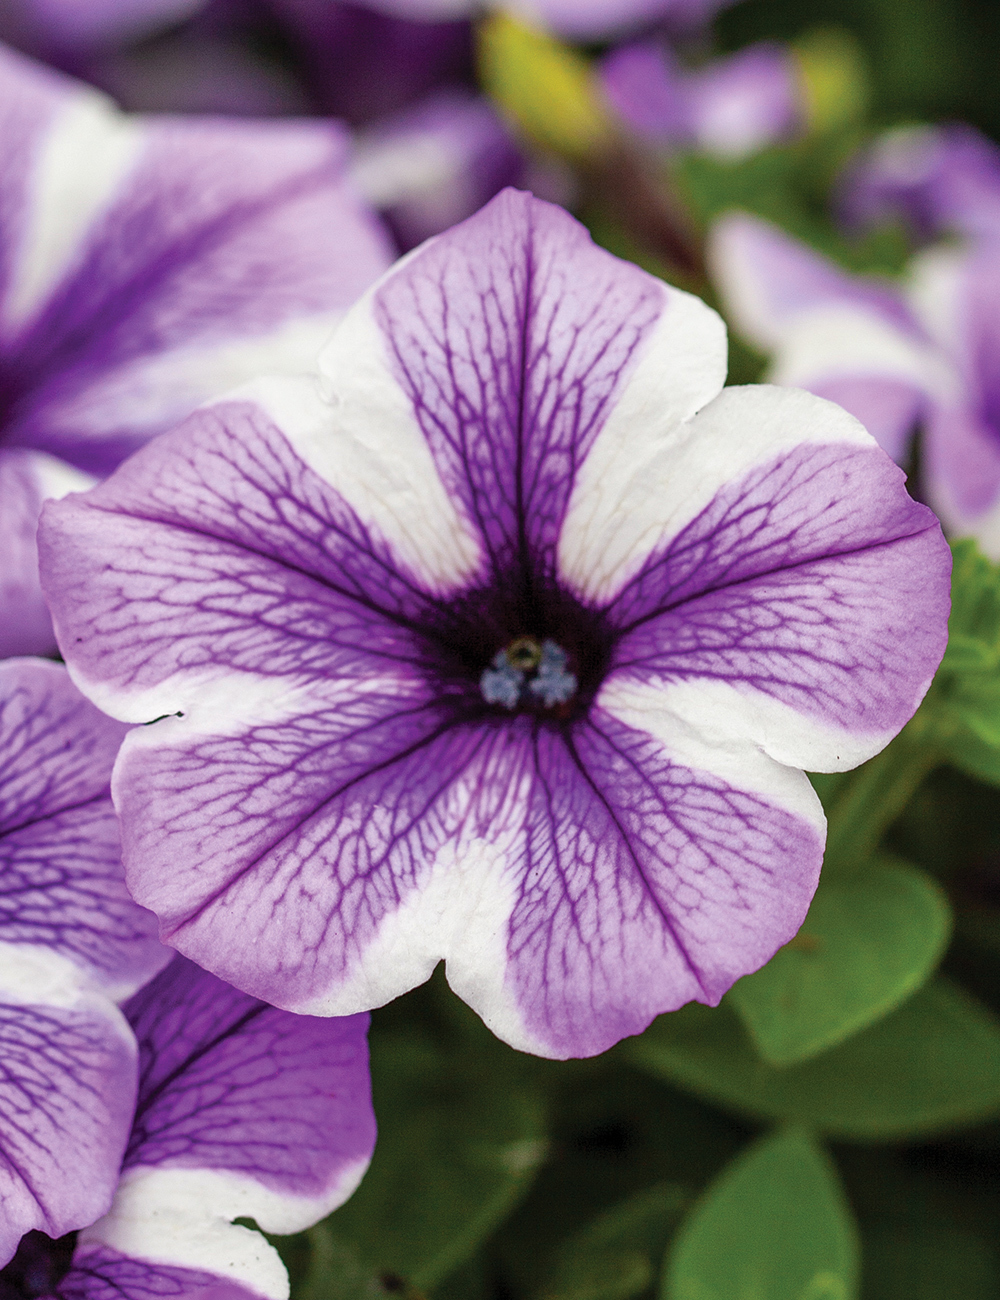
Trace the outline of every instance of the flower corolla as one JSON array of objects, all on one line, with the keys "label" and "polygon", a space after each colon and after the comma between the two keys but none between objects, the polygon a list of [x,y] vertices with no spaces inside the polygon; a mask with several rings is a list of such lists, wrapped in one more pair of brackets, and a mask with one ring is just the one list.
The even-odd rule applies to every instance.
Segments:
[{"label": "flower corolla", "polygon": [[774,357],[769,377],[776,383],[797,385],[836,401],[860,419],[888,453],[901,463],[908,461],[913,433],[922,431],[921,490],[947,527],[958,535],[976,536],[987,555],[1000,559],[1000,239],[983,238],[966,244],[930,247],[913,258],[902,285],[851,274],[769,223],[735,212],[717,222],[710,241],[710,258],[716,283],[734,323],[749,340]]},{"label": "flower corolla", "polygon": [[0,585],[0,654],[46,653],[55,645],[38,582],[34,540],[40,501],[105,474],[148,438],[174,424],[206,398],[266,369],[295,372],[309,365],[345,309],[390,264],[388,238],[345,178],[347,139],[335,124],[308,121],[245,123],[218,119],[132,118],[120,113],[100,93],[0,48],[0,545],[6,558]]},{"label": "flower corolla", "polygon": [[799,77],[791,53],[776,43],[762,42],[693,70],[684,68],[664,43],[653,41],[625,45],[607,55],[601,62],[600,79],[606,97],[632,131],[662,149],[694,148],[728,159],[740,158],[794,134],[804,121],[804,106]]},{"label": "flower corolla", "polygon": [[898,127],[881,135],[852,162],[839,182],[837,202],[846,224],[856,228],[893,220],[903,220],[919,238],[928,239],[949,231],[972,237],[1000,237],[1000,147],[967,123],[951,123],[942,125]]},{"label": "flower corolla", "polygon": [[166,941],[238,987],[286,1009],[329,1016],[378,1006],[425,979],[443,957],[450,983],[508,1043],[552,1057],[591,1055],[693,998],[711,1004],[799,929],[816,884],[824,843],[824,815],[802,768],[842,770],[876,753],[910,717],[945,647],[950,557],[932,513],[906,496],[901,472],[850,415],[810,394],[767,387],[725,389],[725,326],[708,306],[599,248],[565,211],[508,190],[471,219],[408,255],[351,310],[324,353],[317,377],[264,379],[208,407],[138,453],[97,489],[47,505],[40,536],[46,586],[63,651],[80,688],[114,717],[151,722],[126,737],[113,778],[128,879],[135,898],[158,914]]},{"label": "flower corolla", "polygon": [[[125,888],[109,784],[114,756],[125,730],[81,697],[61,665],[22,658],[0,664],[0,1038],[3,1066],[0,1088],[0,1292],[6,1295],[138,1300],[152,1294],[250,1296],[286,1300],[289,1284],[277,1254],[259,1235],[231,1222],[250,1215],[269,1232],[296,1232],[320,1219],[350,1194],[368,1163],[374,1139],[366,1045],[367,1016],[324,1021],[279,1011],[222,984],[157,942],[155,918],[132,901]],[[65,1235],[83,1229],[75,1244]]]}]

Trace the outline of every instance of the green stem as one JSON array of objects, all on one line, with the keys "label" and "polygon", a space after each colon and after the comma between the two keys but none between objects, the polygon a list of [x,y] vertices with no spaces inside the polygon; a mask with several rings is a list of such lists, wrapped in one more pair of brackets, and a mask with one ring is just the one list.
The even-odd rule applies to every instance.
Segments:
[{"label": "green stem", "polygon": [[927,717],[918,713],[886,749],[855,771],[839,792],[828,811],[828,832],[825,865],[847,872],[864,865],[878,847],[885,833],[904,808],[925,778],[942,760],[941,752],[930,734]]}]

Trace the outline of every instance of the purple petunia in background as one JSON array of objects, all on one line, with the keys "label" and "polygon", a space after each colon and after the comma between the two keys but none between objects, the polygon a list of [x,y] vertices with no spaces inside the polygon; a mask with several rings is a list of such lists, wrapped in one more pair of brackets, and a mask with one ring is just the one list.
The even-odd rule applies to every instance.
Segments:
[{"label": "purple petunia in background", "polygon": [[623,45],[603,58],[599,74],[604,94],[626,124],[640,137],[661,150],[695,148],[734,160],[793,135],[804,124],[805,108],[800,79],[792,52],[775,43],[762,42],[695,69],[684,69],[669,47],[658,40]]},{"label": "purple petunia in background", "polygon": [[777,382],[797,385],[837,401],[857,415],[894,459],[906,461],[915,430],[922,430],[922,490],[947,527],[959,535],[974,535],[987,555],[1000,559],[1000,238],[984,235],[963,245],[943,245],[926,249],[912,261],[902,286],[850,274],[774,226],[746,214],[734,213],[717,223],[711,239],[715,279],[735,323],[752,342],[773,354],[772,378]]},{"label": "purple petunia in background", "polygon": [[125,117],[96,91],[0,49],[0,541],[6,562],[0,585],[0,655],[52,650],[52,632],[38,585],[34,538],[40,501],[104,475],[147,439],[178,421],[207,397],[262,371],[296,371],[308,366],[345,309],[391,261],[387,236],[345,178],[346,136],[335,124]]},{"label": "purple petunia in background", "polygon": [[693,998],[711,1004],[799,929],[816,884],[824,845],[824,814],[802,769],[845,770],[879,751],[914,712],[945,647],[950,558],[933,514],[907,497],[901,473],[853,418],[813,395],[767,387],[725,389],[725,327],[706,305],[599,249],[566,212],[509,190],[471,219],[405,258],[349,312],[311,379],[265,379],[207,408],[140,452],[98,489],[47,505],[39,542],[61,647],[82,690],[115,717],[156,723],[129,733],[113,777],[128,879],[135,898],[158,914],[166,941],[240,988],[288,1009],[330,1016],[380,1005],[426,978],[443,957],[451,985],[510,1044],[555,1058],[593,1054]]},{"label": "purple petunia in background", "polygon": [[[113,758],[126,729],[81,698],[62,666],[23,658],[0,664],[0,1249],[0,1292],[90,1298],[158,1294],[258,1296],[281,1300],[289,1294],[284,1268],[264,1238],[230,1221],[249,1215],[269,1232],[295,1232],[318,1221],[350,1194],[367,1165],[374,1142],[364,1016],[333,1020],[292,1016],[238,992],[168,951],[155,938],[155,918],[131,901],[124,886],[117,826],[108,788]],[[75,1249],[60,1236],[83,1228]]]},{"label": "purple petunia in background", "polygon": [[949,231],[972,237],[1000,235],[1000,146],[967,123],[949,123],[944,125],[901,127],[885,133],[855,159],[840,180],[837,202],[846,224],[856,229],[886,221],[901,220],[920,238],[927,239]]}]

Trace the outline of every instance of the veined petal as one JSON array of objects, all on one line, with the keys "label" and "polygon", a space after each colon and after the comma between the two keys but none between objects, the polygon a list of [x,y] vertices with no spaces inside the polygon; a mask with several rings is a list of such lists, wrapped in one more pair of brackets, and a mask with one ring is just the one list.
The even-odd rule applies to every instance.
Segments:
[{"label": "veined petal", "polygon": [[374,389],[382,408],[378,425],[387,450],[419,428],[447,491],[479,538],[486,557],[486,576],[496,577],[513,566],[532,565],[551,576],[554,549],[577,469],[608,421],[660,403],[663,426],[685,418],[717,392],[724,378],[724,338],[721,323],[702,303],[601,250],[565,211],[509,189],[469,220],[405,258],[350,314],[321,360],[332,393],[350,404]]},{"label": "veined petal", "polygon": [[[299,1011],[329,1015],[381,1004],[425,979],[443,957],[451,984],[502,1038],[520,1048],[551,1056],[590,1055],[693,997],[714,1002],[738,975],[756,967],[795,931],[808,904],[822,852],[822,816],[805,778],[767,760],[750,744],[715,759],[708,773],[690,770],[694,743],[679,722],[672,759],[646,736],[622,740],[613,718],[588,726],[571,747],[559,734],[526,726],[453,726],[438,735],[401,716],[366,732],[339,736],[328,721],[312,713],[274,730],[153,752],[130,773],[127,755],[120,776],[123,816],[150,831],[134,847],[136,894],[161,908],[172,943],[253,991]],[[696,917],[692,957],[674,931],[673,891],[683,912],[695,911],[700,872],[717,912]],[[217,864],[211,852],[226,836],[197,839],[208,823],[225,826],[250,849]],[[202,866],[166,888],[158,843]],[[201,803],[205,789],[184,790],[185,777],[212,766],[214,803]],[[652,896],[645,878],[653,863],[658,877]],[[175,919],[176,899],[187,904],[188,917]]]},{"label": "veined petal", "polygon": [[611,671],[658,683],[666,706],[726,737],[750,736],[779,762],[820,771],[852,767],[882,748],[911,715],[933,676],[945,643],[947,598],[930,610],[922,596],[934,576],[944,589],[950,558],[933,514],[907,497],[902,474],[849,415],[809,394],[760,386],[727,389],[690,422],[690,440],[638,466],[628,492],[631,514],[605,506],[606,532],[589,534],[595,552],[577,563],[602,583],[585,594],[607,606],[607,617],[620,632]]},{"label": "veined petal", "polygon": [[[245,402],[227,402],[197,413],[183,426],[146,447],[93,492],[47,506],[40,536],[48,591],[59,599],[57,633],[72,650],[74,673],[107,713],[138,722],[225,701],[230,710],[240,695],[255,717],[282,711],[284,697],[309,680],[367,677],[382,674],[411,690],[422,655],[416,631],[437,609],[431,584],[441,583],[436,561],[461,564],[463,537],[454,538],[445,496],[430,465],[399,445],[394,463],[377,464],[353,435],[349,416],[324,400],[310,380],[262,381]],[[103,555],[102,576],[83,592],[78,583],[96,551]],[[426,543],[421,572],[407,573],[397,554],[421,560],[420,541]],[[327,472],[324,478],[310,466],[310,458]],[[384,523],[398,554],[379,529]]]},{"label": "veined petal", "polygon": [[[74,1265],[53,1294],[57,1300],[285,1300],[288,1294],[287,1279],[282,1287],[269,1255],[263,1257],[265,1270],[271,1263],[275,1283],[269,1291],[258,1273],[253,1286],[245,1286],[212,1272],[154,1264],[114,1250],[96,1241],[85,1239],[77,1247],[74,1257]],[[247,1229],[235,1229],[252,1237],[262,1238]],[[265,1242],[263,1251],[272,1251]]]},{"label": "veined petal", "polygon": [[[94,1221],[111,1203],[135,1101],[136,1045],[123,1015],[107,999],[76,993],[69,987],[64,998],[46,1005],[9,1002],[9,994],[0,994],[0,1199],[0,1266],[12,1258],[23,1233],[38,1228],[55,1238]],[[46,963],[44,953],[32,974],[38,977]]]},{"label": "veined petal", "polygon": [[[156,973],[169,955],[156,940],[156,919],[132,901],[125,887],[118,830],[109,792],[111,768],[126,728],[104,716],[77,692],[62,665],[30,660],[10,660],[0,665],[0,957],[0,1001],[14,991],[9,983],[33,948],[69,960],[77,988],[95,988],[114,998],[124,997]],[[18,976],[19,1001],[29,997],[31,991]]]},{"label": "veined petal", "polygon": [[[296,1011],[339,1015],[381,1004],[427,978],[440,955],[435,927],[407,935],[388,961],[367,961],[367,950],[384,923],[429,879],[438,853],[447,851],[452,822],[463,815],[469,796],[449,789],[482,748],[474,731],[447,727],[429,691],[406,693],[374,678],[363,690],[349,681],[338,695],[326,687],[302,696],[282,715],[258,724],[209,718],[205,729],[173,718],[139,733],[121,758],[115,781],[116,801],[129,828],[124,853],[134,895],[157,910],[168,942],[242,989]],[[460,899],[461,881],[451,883]]]},{"label": "veined petal", "polygon": [[5,367],[15,382],[7,400],[7,437],[15,443],[47,449],[103,474],[145,439],[178,421],[206,397],[267,368],[298,371],[308,366],[341,313],[390,261],[386,237],[344,181],[346,141],[336,125],[318,121],[243,122],[220,119],[125,117],[100,95],[69,81],[55,82],[12,54],[3,56],[30,88],[37,77],[48,96],[42,130],[12,121],[11,170],[20,168],[12,245],[15,251],[2,302],[6,326]]},{"label": "veined petal", "polygon": [[233,1224],[235,1217],[253,1217],[267,1232],[298,1232],[326,1215],[351,1194],[368,1164],[375,1139],[366,1046],[367,1016],[325,1021],[280,1011],[234,990],[177,956],[167,969],[131,1001],[126,1009],[140,1046],[140,1085],[133,1130],[111,1213],[82,1235],[77,1265],[99,1245],[154,1266],[203,1272],[276,1300],[287,1295],[287,1278],[277,1253],[258,1234]]},{"label": "veined petal", "polygon": [[822,857],[825,826],[822,811],[804,775],[773,763],[747,743],[718,747],[705,743],[696,730],[658,711],[659,690],[630,692],[607,687],[588,721],[567,744],[550,733],[540,733],[531,747],[531,787],[521,809],[520,850],[525,862],[515,886],[507,932],[506,1007],[498,1014],[496,998],[465,996],[502,1038],[552,1057],[583,1056],[602,1051],[623,1037],[641,1032],[656,1015],[695,999],[713,1006],[737,978],[761,965],[798,930],[814,891]]},{"label": "veined petal", "polygon": [[[258,1257],[247,1254],[247,1263],[264,1272],[264,1278],[258,1272],[251,1287],[245,1286],[210,1271],[199,1269],[179,1269],[169,1265],[157,1264],[115,1251],[99,1242],[89,1242],[85,1238],[74,1253],[72,1267],[55,1292],[56,1300],[285,1300],[290,1291],[286,1280],[282,1283],[272,1262],[273,1249],[265,1241]],[[259,1242],[264,1242],[260,1235],[247,1229],[236,1229]]]}]

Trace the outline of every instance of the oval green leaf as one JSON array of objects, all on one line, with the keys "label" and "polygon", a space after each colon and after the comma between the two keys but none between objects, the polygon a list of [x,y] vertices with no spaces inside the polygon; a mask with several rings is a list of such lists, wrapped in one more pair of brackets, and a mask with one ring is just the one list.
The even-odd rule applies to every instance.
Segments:
[{"label": "oval green leaf", "polygon": [[942,955],[951,931],[951,908],[939,887],[923,872],[907,863],[882,860],[850,876],[823,877],[799,935],[777,953],[764,968],[738,982],[727,997],[744,1022],[760,1054],[773,1065],[787,1065],[813,1057],[889,1013],[927,981]]},{"label": "oval green leaf", "polygon": [[656,1020],[644,1034],[620,1048],[634,1063],[696,1093],[741,1112],[772,1119],[803,1122],[837,1136],[862,1141],[879,1141],[937,1132],[1000,1112],[1000,1023],[983,1005],[941,977],[934,978],[896,1011],[831,1050],[802,1063],[784,1068],[772,1066],[758,1056],[734,1012],[724,1005],[714,1010],[695,1003]]},{"label": "oval green leaf", "polygon": [[857,1292],[858,1253],[856,1229],[836,1174],[827,1156],[802,1132],[793,1129],[760,1140],[728,1166],[713,1183],[681,1229],[669,1259],[662,1294],[664,1300],[853,1300]]}]

